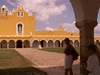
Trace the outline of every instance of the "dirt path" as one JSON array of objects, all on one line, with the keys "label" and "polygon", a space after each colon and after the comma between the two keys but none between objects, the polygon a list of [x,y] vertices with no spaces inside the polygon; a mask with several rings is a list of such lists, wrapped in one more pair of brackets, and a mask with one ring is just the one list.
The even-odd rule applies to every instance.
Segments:
[{"label": "dirt path", "polygon": [[[32,48],[27,48],[23,49],[16,49],[18,52],[26,58],[28,59],[37,65],[38,66],[34,66],[37,67],[42,70],[48,73],[48,75],[64,75],[64,54],[57,53],[44,51],[39,50]],[[80,75],[80,68],[79,61],[80,57],[78,60],[74,61],[73,67],[74,75],[76,72],[76,75]]]}]

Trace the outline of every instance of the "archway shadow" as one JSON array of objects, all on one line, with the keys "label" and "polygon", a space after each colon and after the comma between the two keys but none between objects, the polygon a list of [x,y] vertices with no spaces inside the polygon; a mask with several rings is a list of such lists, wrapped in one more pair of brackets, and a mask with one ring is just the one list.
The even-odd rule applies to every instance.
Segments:
[{"label": "archway shadow", "polygon": [[[64,66],[57,66],[53,67],[44,67],[44,68],[42,67],[38,68],[44,71],[45,73],[46,71],[48,75],[64,75]],[[72,68],[73,68],[73,71],[74,75],[80,75],[80,64],[74,64]]]},{"label": "archway shadow", "polygon": [[[31,67],[17,68],[1,69],[0,70],[0,75],[64,75],[64,66],[57,66],[53,67],[38,67],[40,68]],[[73,65],[73,73],[77,75],[80,75],[80,64],[77,64]]]},{"label": "archway shadow", "polygon": [[47,75],[47,73],[37,68],[33,67],[25,67],[23,68],[14,68],[4,69],[0,69],[0,75]]}]

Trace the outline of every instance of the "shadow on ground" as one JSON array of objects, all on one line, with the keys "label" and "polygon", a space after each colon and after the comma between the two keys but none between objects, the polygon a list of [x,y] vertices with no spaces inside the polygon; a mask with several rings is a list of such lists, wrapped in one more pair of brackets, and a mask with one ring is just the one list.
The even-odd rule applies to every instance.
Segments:
[{"label": "shadow on ground", "polygon": [[[57,67],[53,67],[43,68],[38,68],[42,70],[43,70],[43,71],[48,73],[48,75],[64,75],[64,66],[55,66]],[[73,71],[74,75],[80,75],[80,64],[77,64],[73,65]]]},{"label": "shadow on ground", "polygon": [[[38,68],[32,67],[18,68],[4,69],[0,69],[0,75],[64,75],[64,66],[58,66],[54,67],[42,67]],[[79,75],[80,75],[80,64],[76,64],[74,65],[73,66],[73,70],[74,74]]]},{"label": "shadow on ground", "polygon": [[0,75],[48,75],[46,74],[48,73],[44,72],[43,71],[33,67],[26,67],[24,68],[18,68],[4,69],[0,69]]}]

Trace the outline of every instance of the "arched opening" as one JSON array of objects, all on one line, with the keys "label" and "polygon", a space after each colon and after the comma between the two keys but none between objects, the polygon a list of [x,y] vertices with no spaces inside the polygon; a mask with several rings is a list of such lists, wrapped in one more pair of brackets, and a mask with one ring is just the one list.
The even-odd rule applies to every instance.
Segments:
[{"label": "arched opening", "polygon": [[15,44],[14,40],[10,40],[9,43],[9,48],[15,48]]},{"label": "arched opening", "polygon": [[24,48],[30,48],[30,44],[29,40],[25,40],[24,43]]},{"label": "arched opening", "polygon": [[98,12],[98,17],[97,18],[98,24],[94,29],[94,35],[96,36],[100,36],[100,8]]},{"label": "arched opening", "polygon": [[61,41],[57,40],[55,42],[55,47],[60,47],[60,42]]},{"label": "arched opening", "polygon": [[62,43],[62,47],[66,47],[65,41],[63,39]]},{"label": "arched opening", "polygon": [[48,48],[53,48],[53,42],[54,41],[50,40],[48,42]]},{"label": "arched opening", "polygon": [[74,42],[74,46],[77,47],[79,46],[79,44],[78,40],[75,40]]},{"label": "arched opening", "polygon": [[98,45],[99,45],[99,40],[96,40],[95,44]]},{"label": "arched opening", "polygon": [[16,34],[18,35],[22,35],[24,32],[24,24],[20,22],[16,24]]},{"label": "arched opening", "polygon": [[18,34],[22,34],[22,24],[18,24]]},{"label": "arched opening", "polygon": [[1,48],[7,48],[7,41],[6,40],[2,40],[1,43]]},{"label": "arched opening", "polygon": [[34,46],[32,47],[38,48],[39,42],[38,40],[34,40],[32,45]]},{"label": "arched opening", "polygon": [[41,40],[40,42],[41,46],[42,47],[46,48],[46,41],[45,40]]},{"label": "arched opening", "polygon": [[16,43],[16,48],[22,48],[22,41],[20,40],[19,39]]}]

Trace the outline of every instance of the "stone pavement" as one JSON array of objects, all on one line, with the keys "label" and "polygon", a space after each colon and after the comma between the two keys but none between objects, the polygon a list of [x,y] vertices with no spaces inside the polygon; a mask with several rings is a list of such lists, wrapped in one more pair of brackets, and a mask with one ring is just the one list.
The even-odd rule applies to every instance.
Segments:
[{"label": "stone pavement", "polygon": [[[64,75],[64,54],[52,52],[50,52],[38,50],[34,48],[27,48],[19,49],[21,48],[18,49],[17,47],[16,51],[17,51],[26,58],[28,59],[36,65],[33,65],[33,66],[38,68],[48,73],[48,75]],[[74,61],[73,65],[73,69],[74,75],[80,75],[80,61],[79,63],[80,59],[80,57],[78,60]]]}]

